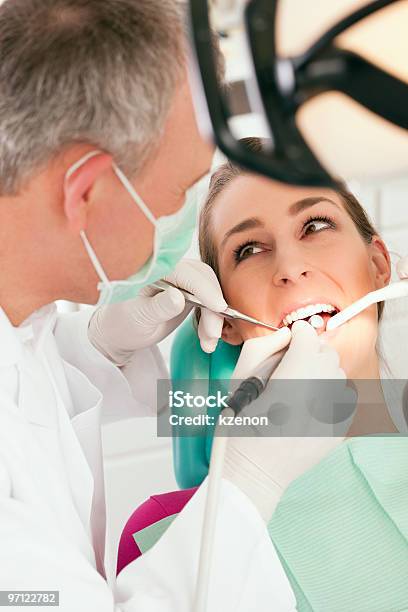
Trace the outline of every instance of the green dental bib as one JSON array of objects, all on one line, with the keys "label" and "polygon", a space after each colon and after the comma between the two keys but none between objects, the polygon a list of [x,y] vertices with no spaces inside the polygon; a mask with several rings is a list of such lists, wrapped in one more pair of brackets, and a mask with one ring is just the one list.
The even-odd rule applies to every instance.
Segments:
[{"label": "green dental bib", "polygon": [[295,594],[298,612],[401,612],[408,609],[408,437],[397,435],[386,437],[364,437],[351,439],[345,442],[316,466],[294,481],[285,492],[268,525],[268,529]]}]

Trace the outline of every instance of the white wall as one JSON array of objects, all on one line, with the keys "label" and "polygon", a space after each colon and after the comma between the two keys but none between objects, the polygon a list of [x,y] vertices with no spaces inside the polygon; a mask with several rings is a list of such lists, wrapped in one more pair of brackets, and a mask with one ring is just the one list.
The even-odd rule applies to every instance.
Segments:
[{"label": "white wall", "polygon": [[[394,251],[402,256],[408,255],[408,176],[407,178],[395,180],[382,187],[376,187],[356,188],[356,193],[367,210],[390,251]],[[408,299],[386,302],[380,333],[382,351],[393,378],[408,378],[408,361],[405,349],[408,345],[408,325],[407,321]],[[392,255],[393,265],[398,261],[398,256]],[[392,280],[398,280],[394,267]]]}]

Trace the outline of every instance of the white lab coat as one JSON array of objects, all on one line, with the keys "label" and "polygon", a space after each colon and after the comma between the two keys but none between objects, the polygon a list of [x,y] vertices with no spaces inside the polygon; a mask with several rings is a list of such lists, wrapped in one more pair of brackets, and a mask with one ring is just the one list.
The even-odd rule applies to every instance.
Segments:
[{"label": "white lab coat", "polygon": [[[35,313],[19,328],[13,328],[0,307],[0,590],[60,590],[60,612],[163,612],[191,612],[198,560],[201,524],[205,497],[204,484],[153,549],[123,570],[114,584],[106,582],[104,570],[105,508],[101,446],[101,418],[108,421],[144,414],[154,405],[156,377],[166,375],[158,348],[137,352],[125,375],[94,349],[87,339],[88,312],[58,316],[53,304]],[[208,609],[212,612],[244,611],[287,612],[295,609],[295,598],[265,527],[252,503],[231,483],[223,481]]]}]

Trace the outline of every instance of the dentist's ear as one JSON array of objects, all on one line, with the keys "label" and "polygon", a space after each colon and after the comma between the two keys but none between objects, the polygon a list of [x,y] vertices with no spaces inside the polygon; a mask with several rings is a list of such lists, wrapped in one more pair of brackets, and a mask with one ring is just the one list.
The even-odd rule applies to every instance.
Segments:
[{"label": "dentist's ear", "polygon": [[65,178],[64,185],[64,212],[71,228],[76,232],[85,229],[89,205],[89,195],[97,179],[108,169],[112,167],[112,157],[106,153],[101,153],[87,159],[85,155],[84,162],[77,168],[73,167],[73,171],[68,171]]},{"label": "dentist's ear", "polygon": [[237,346],[243,344],[244,340],[241,335],[237,328],[236,324],[232,321],[225,319],[224,318],[224,322],[222,332],[222,338],[226,343]]},{"label": "dentist's ear", "polygon": [[391,276],[391,262],[388,250],[381,238],[377,235],[373,236],[371,244],[369,246],[371,253],[371,260],[374,276],[376,290],[389,284]]}]

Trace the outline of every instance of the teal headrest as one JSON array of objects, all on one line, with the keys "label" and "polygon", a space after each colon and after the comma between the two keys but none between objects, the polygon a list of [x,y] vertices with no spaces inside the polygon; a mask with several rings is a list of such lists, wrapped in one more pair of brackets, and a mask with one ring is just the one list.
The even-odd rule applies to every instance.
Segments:
[{"label": "teal headrest", "polygon": [[[241,350],[241,346],[231,346],[220,339],[216,349],[211,355],[202,351],[196,329],[195,329],[193,316],[189,316],[176,333],[171,352],[170,365],[173,391],[180,389],[186,392],[190,383],[196,380],[208,381],[208,385],[204,392],[210,394],[214,385],[219,389],[220,381],[229,381],[233,372]],[[176,479],[180,488],[187,488],[199,485],[207,475],[212,444],[213,434],[213,427],[207,427],[200,435],[187,437],[174,435],[173,440],[173,456]]]}]

